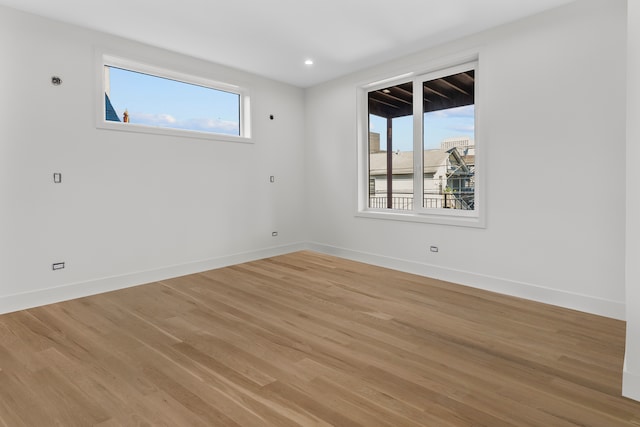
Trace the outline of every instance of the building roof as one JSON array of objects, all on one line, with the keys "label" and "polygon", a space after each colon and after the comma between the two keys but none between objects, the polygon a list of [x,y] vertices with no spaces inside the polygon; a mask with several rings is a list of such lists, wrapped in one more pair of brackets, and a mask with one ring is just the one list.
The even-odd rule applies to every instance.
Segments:
[{"label": "building roof", "polygon": [[105,120],[110,121],[115,121],[119,122],[121,121],[117,115],[117,114],[110,100],[109,96],[105,93]]},{"label": "building roof", "polygon": [[[437,149],[433,150],[425,150],[423,155],[424,173],[434,173],[442,166],[446,163],[446,160],[451,153]],[[413,151],[393,152],[392,168],[394,174],[413,174]],[[370,153],[369,161],[370,175],[386,175],[387,171],[387,152]]]}]

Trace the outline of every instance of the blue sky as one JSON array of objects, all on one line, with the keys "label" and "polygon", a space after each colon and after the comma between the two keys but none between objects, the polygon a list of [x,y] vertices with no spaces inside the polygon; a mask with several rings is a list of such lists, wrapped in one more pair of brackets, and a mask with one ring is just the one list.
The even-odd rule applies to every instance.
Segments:
[{"label": "blue sky", "polygon": [[[425,132],[424,149],[439,149],[441,141],[447,138],[467,136],[474,140],[474,105],[460,107],[437,111],[424,114],[424,126]],[[393,120],[393,150],[413,151],[413,116],[407,116]],[[386,150],[386,119],[370,114],[370,131],[380,133],[380,144],[381,150]]]},{"label": "blue sky", "polygon": [[235,135],[239,135],[239,95],[195,85],[152,76],[113,67],[110,67],[110,99],[121,121],[125,110],[128,111],[131,123]]}]

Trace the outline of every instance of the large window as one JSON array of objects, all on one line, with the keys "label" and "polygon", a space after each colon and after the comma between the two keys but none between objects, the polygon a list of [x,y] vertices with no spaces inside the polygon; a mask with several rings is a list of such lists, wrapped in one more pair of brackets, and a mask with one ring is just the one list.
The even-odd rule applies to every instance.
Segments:
[{"label": "large window", "polygon": [[476,101],[477,63],[473,62],[414,77],[408,76],[383,83],[369,85],[362,89],[360,111],[366,117],[360,138],[361,165],[360,180],[366,185],[360,185],[360,213],[390,217],[395,213],[402,219],[481,226],[478,156],[479,150],[476,134]]},{"label": "large window", "polygon": [[103,56],[101,66],[101,86],[99,127],[139,132],[162,133],[203,138],[222,139],[248,140],[249,136],[248,92],[240,87],[150,66],[118,58]]}]

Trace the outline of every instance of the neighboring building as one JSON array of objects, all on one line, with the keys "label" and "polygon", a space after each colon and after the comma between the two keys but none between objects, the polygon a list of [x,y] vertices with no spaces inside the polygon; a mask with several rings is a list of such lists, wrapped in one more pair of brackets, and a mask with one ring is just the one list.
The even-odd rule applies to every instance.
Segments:
[{"label": "neighboring building", "polygon": [[462,156],[475,155],[475,149],[474,142],[471,138],[467,137],[454,137],[442,140],[441,145],[441,149],[446,151],[452,148],[457,148],[459,152]]},{"label": "neighboring building", "polygon": [[473,171],[475,170],[475,147],[474,140],[468,137],[456,137],[444,139],[441,143],[441,149],[446,151],[451,149],[455,147],[468,167]]},{"label": "neighboring building", "polygon": [[120,122],[120,120],[113,106],[107,93],[105,93],[105,120],[110,121],[115,121]]},{"label": "neighboring building", "polygon": [[[474,162],[474,155],[462,156],[454,144],[450,149],[432,149],[423,151],[423,158],[424,206],[429,208],[446,207],[462,209],[473,209],[474,201],[474,168],[465,161],[465,157]],[[392,152],[392,170],[391,195],[393,199],[393,207],[397,209],[412,209],[413,197],[413,175],[414,151],[397,151]],[[369,173],[370,199],[371,207],[387,207],[388,189],[387,162],[387,151],[379,151],[379,133],[370,133]],[[470,148],[468,137],[465,147]]]}]

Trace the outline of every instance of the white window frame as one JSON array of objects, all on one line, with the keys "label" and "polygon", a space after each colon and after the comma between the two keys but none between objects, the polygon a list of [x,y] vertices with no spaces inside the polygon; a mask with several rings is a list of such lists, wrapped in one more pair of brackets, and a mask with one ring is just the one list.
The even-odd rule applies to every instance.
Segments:
[{"label": "white window frame", "polygon": [[[357,217],[427,223],[482,228],[486,227],[484,179],[483,165],[486,149],[480,145],[482,138],[480,123],[481,109],[480,63],[478,54],[420,67],[420,72],[407,72],[395,77],[384,78],[372,83],[365,83],[357,87],[358,181]],[[421,203],[415,203],[416,195],[422,195],[424,186],[423,169],[423,156],[414,154],[414,199],[413,210],[369,208],[369,119],[368,96],[369,92],[413,81],[414,94],[413,109],[413,153],[423,153],[423,127],[422,94],[421,90],[423,82],[473,69],[475,73],[475,93],[474,97],[475,125],[474,140],[475,150],[474,199],[475,209],[471,211],[437,208],[424,208]]]},{"label": "white window frame", "polygon": [[[96,127],[102,129],[162,135],[244,143],[252,143],[251,132],[251,111],[250,94],[248,88],[241,86],[217,81],[204,77],[183,73],[178,71],[157,66],[98,51],[96,55],[96,72],[98,79],[96,86]],[[239,125],[240,135],[231,135],[219,133],[145,125],[133,123],[126,123],[106,120],[105,93],[106,88],[104,66],[114,67],[190,84],[197,85],[216,90],[228,92],[239,95]]]}]

